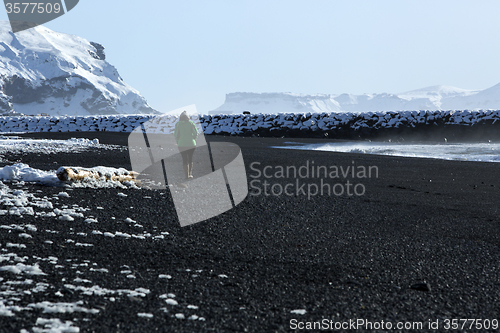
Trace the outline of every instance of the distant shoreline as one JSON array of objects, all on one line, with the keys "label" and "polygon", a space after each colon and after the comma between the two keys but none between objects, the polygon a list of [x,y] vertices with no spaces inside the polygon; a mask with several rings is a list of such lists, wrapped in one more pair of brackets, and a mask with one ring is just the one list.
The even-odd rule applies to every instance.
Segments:
[{"label": "distant shoreline", "polygon": [[[481,128],[477,127],[468,135],[449,135],[447,136],[443,134],[439,135],[439,131],[435,130],[435,135],[422,133],[418,135],[397,136],[385,135],[370,139],[364,138],[336,138],[325,136],[321,137],[293,136],[242,136],[214,134],[210,135],[205,134],[206,141],[228,141],[239,140],[243,138],[256,138],[271,142],[276,142],[282,139],[286,141],[295,140],[309,144],[317,143],[340,142],[351,142],[355,141],[364,142],[387,142],[423,144],[458,143],[477,143],[500,142],[500,130],[497,139],[482,139],[477,136],[481,135]],[[97,138],[103,144],[111,144],[124,146],[128,146],[128,137],[131,133],[123,132],[95,131],[89,132],[34,132],[12,133],[2,133],[1,136],[15,136],[29,138],[34,138],[60,140],[64,140],[72,138],[85,138],[92,139]]]}]

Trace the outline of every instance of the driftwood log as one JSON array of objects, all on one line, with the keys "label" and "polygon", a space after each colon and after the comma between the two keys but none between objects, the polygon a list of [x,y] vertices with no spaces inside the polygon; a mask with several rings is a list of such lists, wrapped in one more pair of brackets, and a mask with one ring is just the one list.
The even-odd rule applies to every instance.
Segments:
[{"label": "driftwood log", "polygon": [[58,179],[62,181],[81,181],[87,179],[102,179],[108,181],[117,181],[121,182],[130,181],[136,181],[138,173],[121,168],[97,167],[92,168],[70,167],[60,167],[56,172]]}]

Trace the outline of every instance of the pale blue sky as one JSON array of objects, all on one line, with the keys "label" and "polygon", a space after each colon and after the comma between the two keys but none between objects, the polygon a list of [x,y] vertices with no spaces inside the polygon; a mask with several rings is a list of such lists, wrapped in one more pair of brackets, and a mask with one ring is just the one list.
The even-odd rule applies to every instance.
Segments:
[{"label": "pale blue sky", "polygon": [[[125,81],[142,93],[152,107],[163,112],[196,103],[199,112],[204,113],[220,106],[229,92],[288,92],[312,94],[317,93],[396,93],[441,84],[467,89],[485,89],[500,82],[500,1],[418,0],[368,0],[364,1],[306,0],[270,0],[184,1],[80,0],[79,4],[67,14],[44,25],[53,30],[76,35],[103,44],[109,62],[115,66]],[[4,10],[0,19],[8,20]]]}]

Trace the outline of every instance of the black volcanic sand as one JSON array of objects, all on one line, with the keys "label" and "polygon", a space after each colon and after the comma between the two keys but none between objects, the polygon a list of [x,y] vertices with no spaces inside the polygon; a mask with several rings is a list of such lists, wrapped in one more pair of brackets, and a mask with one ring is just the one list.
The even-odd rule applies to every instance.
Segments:
[{"label": "black volcanic sand", "polygon": [[[374,322],[423,322],[426,332],[428,320],[440,320],[440,331],[444,331],[444,319],[500,319],[500,249],[499,164],[278,149],[267,148],[287,142],[315,142],[319,140],[296,139],[208,137],[209,140],[232,141],[241,146],[248,176],[257,174],[250,169],[250,163],[260,162],[262,166],[302,166],[308,161],[327,166],[378,166],[379,178],[353,180],[366,186],[365,196],[315,196],[308,200],[306,196],[249,196],[234,209],[212,219],[183,228],[178,225],[169,190],[75,189],[68,191],[70,198],[59,198],[60,204],[90,207],[89,215],[97,216],[98,224],[59,221],[54,218],[11,218],[0,215],[1,224],[32,223],[40,229],[26,243],[27,249],[15,249],[19,256],[58,257],[61,264],[65,259],[86,260],[108,269],[109,273],[86,272],[85,278],[104,288],[112,289],[145,287],[152,291],[145,298],[121,296],[114,302],[103,296],[88,296],[63,288],[78,276],[72,268],[56,271],[48,262],[40,262],[40,268],[49,275],[33,277],[36,281],[45,281],[56,288],[29,296],[29,302],[72,302],[82,299],[86,308],[100,309],[99,314],[42,314],[40,310],[18,312],[15,317],[0,317],[1,332],[19,332],[21,328],[31,329],[38,317],[72,320],[84,332],[257,332],[292,331],[289,320],[318,321],[325,318],[337,321],[364,319]],[[53,165],[109,166],[130,168],[127,149],[74,154],[13,156],[12,160],[19,160],[35,168],[54,169]],[[113,238],[91,235],[93,229],[104,231],[128,230],[122,221],[128,217],[139,222],[149,231],[169,231],[163,240],[144,240]],[[95,247],[81,248],[65,244],[70,227],[88,233],[85,243],[94,243]],[[91,139],[98,137],[102,142],[126,144],[126,134],[96,132],[81,134]],[[23,185],[31,192],[41,190],[47,197],[59,193],[62,189],[37,185]],[[0,231],[0,243],[21,242],[14,234]],[[158,295],[175,293],[179,306],[168,305]],[[125,264],[131,268],[137,279],[127,279],[120,273]],[[46,244],[45,229],[58,230],[59,234],[52,236],[53,244]],[[271,183],[285,185],[295,179],[270,179]],[[191,313],[203,317],[207,321],[187,320]],[[0,278],[16,279],[12,273],[0,272]],[[137,317],[139,312],[152,313],[151,319]],[[306,309],[305,315],[290,313],[294,309]],[[186,319],[175,319],[174,313],[185,313]],[[159,279],[158,274],[170,274],[172,279]],[[56,290],[62,290],[64,297],[53,296]],[[186,309],[187,304],[197,305],[199,309]],[[65,138],[74,137],[76,133],[65,133]],[[117,192],[127,193],[127,197],[118,197]],[[38,133],[37,137],[55,137]]]}]

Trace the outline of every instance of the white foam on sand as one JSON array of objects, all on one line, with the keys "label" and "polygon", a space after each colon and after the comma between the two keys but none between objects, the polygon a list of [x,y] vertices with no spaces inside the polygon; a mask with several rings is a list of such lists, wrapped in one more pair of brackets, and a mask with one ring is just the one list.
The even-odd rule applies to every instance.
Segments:
[{"label": "white foam on sand", "polygon": [[491,162],[500,162],[500,143],[454,143],[432,144],[405,144],[385,142],[337,142],[310,144],[303,144],[291,142],[287,142],[287,146],[274,146],[273,148],[291,149],[351,153],[372,154],[408,157],[429,158],[448,160],[472,161]]}]

